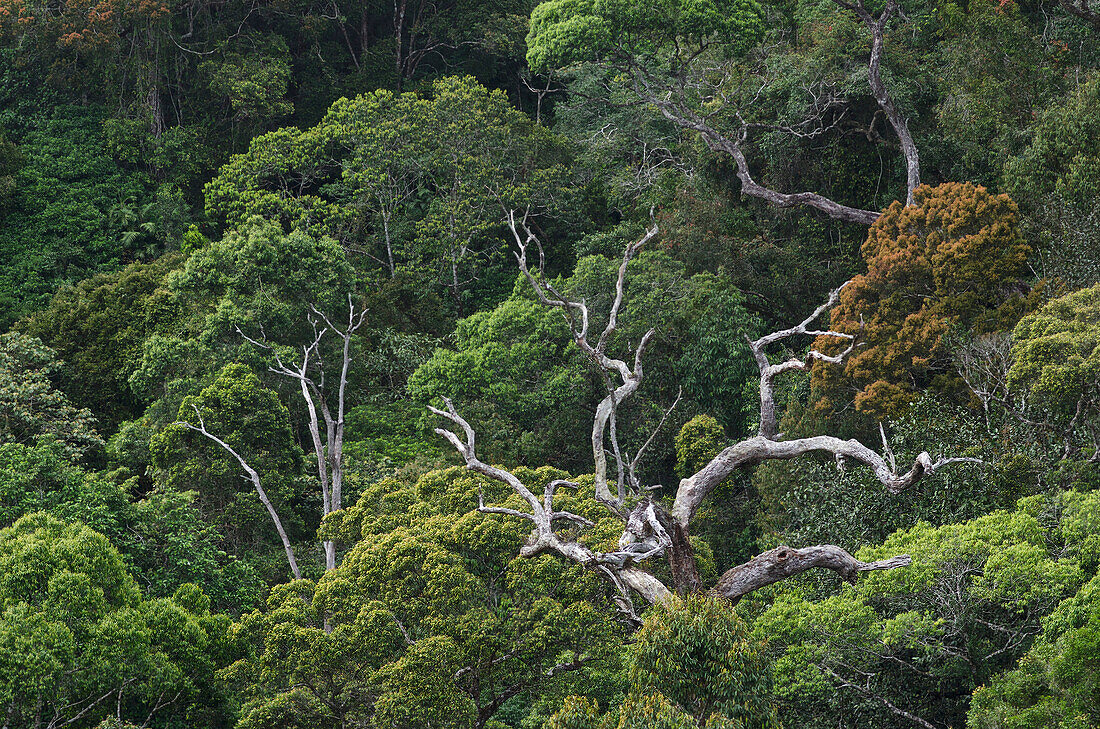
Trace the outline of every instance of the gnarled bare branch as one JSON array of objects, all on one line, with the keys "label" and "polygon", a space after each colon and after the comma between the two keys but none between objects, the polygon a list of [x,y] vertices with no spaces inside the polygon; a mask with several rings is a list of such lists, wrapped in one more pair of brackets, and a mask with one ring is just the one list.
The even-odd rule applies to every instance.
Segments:
[{"label": "gnarled bare branch", "polygon": [[708,494],[737,469],[758,464],[770,460],[788,460],[814,452],[830,453],[841,462],[854,461],[871,468],[877,480],[891,493],[897,494],[909,488],[922,478],[954,463],[982,463],[981,459],[966,457],[942,458],[934,461],[926,451],[918,455],[910,469],[904,473],[898,473],[877,453],[856,440],[843,440],[827,434],[785,441],[774,440],[761,436],[750,438],[728,447],[696,473],[681,481],[671,513],[673,518],[682,526],[687,527],[699,506]]},{"label": "gnarled bare branch", "polygon": [[868,80],[873,95],[898,137],[900,147],[907,164],[907,205],[914,205],[914,191],[920,185],[919,152],[908,127],[908,122],[898,109],[884,83],[881,76],[881,64],[886,26],[895,14],[900,12],[899,0],[888,0],[878,18],[874,17],[866,8],[863,0],[852,3],[845,0],[834,0],[836,4],[855,13],[872,35],[871,51],[868,66]]},{"label": "gnarled bare branch", "polygon": [[716,593],[734,602],[754,591],[814,568],[828,569],[837,573],[845,580],[854,583],[860,572],[891,569],[909,565],[912,559],[907,555],[900,555],[884,560],[869,563],[858,560],[842,548],[832,545],[820,545],[796,549],[786,546],[780,546],[763,553],[723,574],[714,589]]},{"label": "gnarled bare branch", "polygon": [[[658,226],[652,225],[641,238],[626,247],[617,274],[614,299],[610,309],[607,323],[594,346],[589,341],[589,315],[586,303],[573,301],[558,291],[544,276],[542,248],[538,238],[528,224],[528,213],[518,218],[514,209],[507,212],[507,221],[518,248],[516,255],[519,267],[542,305],[562,310],[576,345],[590,360],[601,374],[608,393],[597,406],[591,436],[595,468],[595,490],[597,499],[622,518],[626,518],[627,483],[628,469],[618,444],[616,413],[618,406],[638,389],[643,378],[642,357],[655,332],[651,329],[643,336],[635,351],[633,367],[625,361],[607,355],[607,347],[618,325],[618,316],[623,302],[627,268],[640,249],[658,234]],[[617,468],[617,491],[612,495],[607,478],[607,452],[605,444],[609,438]],[[531,245],[537,246],[540,256],[539,277],[532,272],[527,263],[527,252]],[[614,385],[615,376],[622,382]]]},{"label": "gnarled bare branch", "polygon": [[[642,378],[642,355],[653,330],[639,343],[632,365],[605,353],[621,307],[628,263],[641,245],[657,234],[654,226],[641,241],[628,246],[620,265],[609,320],[596,345],[590,344],[588,307],[561,294],[543,275],[541,246],[539,276],[527,266],[527,252],[538,240],[526,221],[510,211],[507,219],[518,246],[517,261],[542,304],[561,309],[577,345],[599,368],[609,391],[597,409],[592,437],[596,476],[596,497],[626,522],[616,552],[598,553],[552,528],[555,520],[567,520],[586,528],[592,523],[579,515],[553,510],[554,489],[571,483],[557,480],[546,486],[541,500],[511,472],[482,463],[476,456],[474,428],[457,413],[450,400],[445,400],[445,409],[431,408],[433,413],[452,422],[461,433],[441,428],[435,431],[449,440],[471,470],[508,485],[529,507],[527,511],[478,503],[480,511],[530,520],[534,527],[520,554],[527,557],[551,550],[599,572],[614,585],[616,605],[629,622],[638,622],[631,595],[635,591],[651,604],[666,598],[672,591],[639,565],[647,560],[664,554],[668,559],[676,592],[698,592],[703,588],[690,539],[690,524],[703,500],[734,471],[767,461],[790,459],[814,452],[830,453],[841,466],[851,461],[867,466],[889,492],[900,493],[924,477],[957,462],[981,463],[975,458],[933,458],[926,452],[919,454],[908,471],[901,473],[882,429],[884,457],[858,441],[822,435],[784,441],[777,431],[773,390],[775,377],[787,371],[805,371],[813,360],[839,365],[858,343],[855,334],[814,328],[814,322],[838,302],[842,286],[831,292],[827,300],[800,323],[748,342],[760,371],[761,425],[759,434],[727,447],[692,476],[681,480],[670,511],[651,498],[640,498],[643,491],[634,473],[638,457],[630,462],[631,484],[638,499],[630,510],[622,482],[624,469],[615,434],[615,408],[636,390]],[[795,549],[781,546],[726,572],[714,590],[733,601],[761,587],[814,568],[831,569],[850,581],[863,571],[897,568],[911,563],[906,554],[872,563],[860,562],[838,546],[824,545]],[[829,336],[848,342],[848,348],[835,356],[811,350],[803,357],[772,364],[766,351],[768,346],[795,336]],[[606,477],[605,432],[609,429],[619,469],[620,491],[612,496]],[[615,386],[612,378],[617,376],[622,384]]]},{"label": "gnarled bare branch", "polygon": [[[297,381],[306,406],[309,419],[309,430],[317,463],[318,475],[322,488],[322,503],[324,516],[342,508],[343,456],[347,380],[352,359],[351,348],[352,335],[365,323],[366,310],[357,311],[350,291],[348,292],[348,324],[343,328],[336,326],[327,315],[311,304],[308,320],[314,331],[313,341],[301,347],[302,353],[300,364],[290,365],[284,362],[277,347],[271,345],[261,331],[262,340],[252,339],[238,327],[234,327],[241,337],[255,346],[271,352],[276,364],[268,367],[270,371]],[[342,339],[342,357],[337,393],[336,415],[332,413],[324,388],[324,364],[319,352],[320,343],[329,330],[334,332]],[[327,540],[322,543],[326,556],[326,569],[336,568],[336,551],[334,542]],[[318,408],[325,423],[324,442],[322,438]],[[318,373],[316,378],[310,375],[311,368]],[[326,326],[319,326],[321,320]]]},{"label": "gnarled bare branch", "polygon": [[653,106],[667,119],[682,128],[698,132],[711,151],[726,153],[733,159],[743,195],[758,198],[779,208],[810,207],[838,220],[870,226],[882,213],[845,205],[820,194],[812,192],[782,193],[759,184],[752,176],[751,169],[742,147],[747,142],[750,126],[744,122],[736,136],[720,133],[709,121],[686,106],[673,101],[671,95],[658,95],[638,86],[637,90],[645,101]]},{"label": "gnarled bare branch", "polygon": [[[758,435],[771,439],[778,439],[778,422],[775,410],[774,393],[774,381],[777,376],[786,372],[807,370],[812,359],[839,365],[856,346],[856,336],[847,333],[825,330],[814,330],[809,327],[824,313],[837,303],[841,291],[849,282],[831,291],[826,302],[819,306],[805,319],[796,326],[765,335],[755,340],[747,340],[760,372],[759,390],[760,396],[760,419]],[[792,358],[778,364],[772,365],[765,349],[770,345],[796,335],[815,336],[828,336],[850,341],[850,346],[836,356],[828,356],[812,349],[803,359]]]}]

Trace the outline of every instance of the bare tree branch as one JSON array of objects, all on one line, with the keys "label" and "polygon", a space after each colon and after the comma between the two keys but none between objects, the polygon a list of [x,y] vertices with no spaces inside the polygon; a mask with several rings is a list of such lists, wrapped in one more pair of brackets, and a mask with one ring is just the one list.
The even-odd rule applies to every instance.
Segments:
[{"label": "bare tree branch", "polygon": [[441,428],[434,430],[452,444],[463,458],[468,469],[509,486],[515,493],[525,500],[531,510],[527,512],[501,507],[485,506],[483,497],[479,495],[479,511],[486,513],[497,513],[532,521],[533,531],[520,551],[521,556],[532,557],[549,550],[602,573],[618,589],[614,599],[627,621],[641,625],[629,594],[632,588],[652,603],[668,594],[667,588],[649,574],[631,567],[638,555],[635,550],[607,553],[594,552],[586,546],[572,539],[563,539],[553,530],[553,521],[566,520],[586,526],[593,524],[579,515],[554,509],[552,500],[556,487],[570,483],[559,480],[548,484],[541,500],[517,477],[509,471],[486,464],[476,456],[475,447],[476,437],[472,426],[458,414],[451,400],[444,398],[445,410],[429,406],[431,412],[454,423],[463,433],[463,437],[452,431]]},{"label": "bare tree branch", "polygon": [[900,474],[895,472],[879,454],[855,440],[842,440],[833,436],[821,435],[787,441],[776,441],[758,435],[728,447],[695,474],[681,481],[671,513],[675,520],[686,527],[705,497],[734,471],[740,468],[758,464],[768,460],[788,460],[813,452],[831,453],[840,462],[851,460],[870,467],[878,481],[892,493],[897,494],[909,488],[922,478],[954,463],[982,463],[981,459],[966,457],[944,458],[934,461],[927,451],[918,455],[909,471]]},{"label": "bare tree branch", "polygon": [[748,137],[749,126],[744,122],[735,138],[721,133],[700,115],[683,105],[674,103],[669,96],[660,96],[642,91],[642,98],[657,109],[665,118],[683,128],[697,131],[711,150],[728,154],[734,161],[737,175],[741,183],[741,194],[760,199],[780,208],[789,208],[801,206],[813,208],[837,220],[871,226],[882,213],[844,205],[817,193],[810,192],[782,193],[759,184],[753,177],[748,161],[742,148]]},{"label": "bare tree branch", "polygon": [[251,482],[259,498],[271,517],[284,548],[294,579],[302,579],[296,560],[293,548],[276,510],[262,486],[260,478],[258,474],[239,453],[223,440],[209,432],[206,428],[200,411],[197,406],[191,405],[199,422],[198,426],[186,421],[176,421],[173,425],[179,425],[199,433],[223,449],[237,461]]},{"label": "bare tree branch", "polygon": [[[651,329],[643,336],[635,351],[633,367],[623,360],[610,357],[607,353],[608,344],[618,325],[618,317],[623,301],[627,268],[640,249],[658,234],[657,225],[651,226],[641,238],[626,247],[617,274],[614,299],[609,312],[608,321],[594,347],[588,340],[589,319],[588,308],[584,301],[576,302],[557,291],[543,276],[543,261],[541,244],[529,226],[527,213],[517,220],[516,211],[507,212],[507,221],[518,248],[516,255],[519,267],[543,305],[562,310],[576,344],[598,369],[609,392],[597,407],[591,437],[595,466],[595,480],[596,498],[621,518],[626,518],[626,503],[625,483],[627,472],[618,444],[615,413],[619,405],[636,391],[642,380],[642,357],[655,332]],[[605,443],[609,432],[617,467],[617,491],[612,494],[607,481],[607,457]],[[540,255],[539,277],[532,273],[527,263],[527,252],[531,244],[537,245]],[[615,386],[612,378],[617,375],[622,384]]]},{"label": "bare tree branch", "polygon": [[914,191],[920,184],[919,155],[918,149],[908,128],[908,121],[897,108],[881,77],[881,64],[886,26],[894,15],[900,11],[899,0],[888,0],[878,18],[874,18],[866,8],[863,0],[852,3],[845,0],[834,0],[836,4],[855,13],[872,35],[872,42],[868,69],[869,73],[868,78],[872,93],[897,135],[907,167],[907,205],[914,205]]},{"label": "bare tree branch", "polygon": [[885,560],[868,563],[860,561],[841,548],[833,545],[821,545],[796,549],[786,546],[777,547],[753,558],[744,564],[732,568],[722,575],[715,588],[716,593],[735,602],[746,594],[814,568],[824,568],[836,572],[846,581],[855,583],[859,572],[891,569],[909,565],[912,559],[907,555],[900,555]]},{"label": "bare tree branch", "polygon": [[[252,339],[236,326],[237,334],[253,345],[271,352],[276,365],[268,367],[270,371],[297,381],[309,416],[308,426],[317,463],[318,475],[322,488],[323,517],[342,508],[343,456],[347,380],[352,359],[351,348],[352,335],[365,323],[366,310],[357,311],[352,296],[349,291],[347,325],[343,328],[336,326],[327,316],[311,303],[309,320],[314,332],[313,342],[302,346],[301,364],[293,366],[287,365],[282,359],[278,349],[267,342],[266,337],[261,340]],[[336,416],[332,414],[324,389],[324,370],[319,348],[322,340],[329,331],[335,332],[342,340],[341,370],[338,383]],[[326,540],[322,543],[326,557],[326,569],[334,569],[336,565],[336,550],[334,541]],[[318,408],[325,423],[324,441],[322,439]],[[309,373],[312,367],[320,372],[319,380],[315,380]],[[323,321],[326,326],[321,328],[318,321]]]},{"label": "bare tree branch", "polygon": [[[796,326],[765,335],[755,340],[747,340],[760,372],[760,421],[758,433],[763,438],[778,439],[778,422],[775,410],[774,393],[774,381],[778,375],[792,371],[806,371],[813,359],[839,365],[853,350],[857,338],[850,334],[832,331],[810,330],[810,325],[838,302],[841,291],[849,282],[831,291],[826,302],[815,309],[809,316]],[[833,337],[850,341],[850,346],[837,356],[827,356],[812,349],[803,360],[794,358],[772,366],[765,350],[770,345],[796,335]]]}]

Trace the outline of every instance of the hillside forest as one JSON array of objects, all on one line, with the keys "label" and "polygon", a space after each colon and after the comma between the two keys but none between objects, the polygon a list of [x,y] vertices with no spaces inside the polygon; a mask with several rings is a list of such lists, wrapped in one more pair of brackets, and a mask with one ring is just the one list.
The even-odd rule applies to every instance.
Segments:
[{"label": "hillside forest", "polygon": [[0,0],[0,727],[31,729],[1100,729],[1100,1],[1074,0]]}]

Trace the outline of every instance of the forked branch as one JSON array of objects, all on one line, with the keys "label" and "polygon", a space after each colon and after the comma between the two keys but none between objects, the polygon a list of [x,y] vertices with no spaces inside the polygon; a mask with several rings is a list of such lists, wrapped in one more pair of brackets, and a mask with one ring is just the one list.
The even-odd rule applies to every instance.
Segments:
[{"label": "forked branch", "polygon": [[547,551],[551,551],[601,573],[616,587],[616,593],[613,597],[620,611],[629,622],[641,625],[631,598],[631,590],[637,591],[651,604],[668,594],[667,588],[652,575],[634,566],[638,562],[652,555],[646,550],[642,553],[628,541],[620,551],[608,553],[596,552],[571,538],[563,538],[553,530],[554,521],[566,520],[585,527],[595,526],[589,519],[570,512],[556,510],[553,505],[554,492],[561,486],[576,486],[571,481],[555,480],[546,485],[541,501],[519,478],[509,471],[485,463],[476,456],[476,436],[473,428],[456,410],[451,400],[444,398],[444,410],[429,406],[430,411],[456,425],[463,435],[444,428],[435,429],[436,433],[446,438],[457,450],[470,470],[507,485],[528,504],[529,511],[485,505],[483,496],[479,494],[479,511],[516,517],[532,522],[533,528],[528,540],[520,550],[520,556],[532,557]]},{"label": "forked branch", "polygon": [[[560,292],[545,278],[543,253],[540,241],[528,223],[528,212],[518,218],[514,209],[507,212],[507,221],[517,246],[516,256],[519,267],[542,305],[561,310],[569,326],[573,340],[598,370],[608,392],[597,407],[591,434],[594,464],[596,498],[624,520],[627,515],[627,481],[634,464],[628,465],[619,447],[616,413],[620,404],[636,392],[643,378],[642,357],[655,332],[651,329],[642,337],[635,351],[633,364],[607,355],[607,348],[618,325],[618,318],[623,303],[627,268],[642,247],[657,235],[659,229],[654,224],[637,240],[626,247],[618,269],[613,300],[606,325],[594,345],[589,342],[589,312],[585,302],[572,300]],[[616,463],[617,491],[612,495],[607,478],[607,452],[605,444],[609,438]],[[539,251],[538,276],[531,271],[527,262],[527,254],[532,245]]]},{"label": "forked branch", "polygon": [[[835,305],[846,283],[831,291],[826,302],[815,309],[809,316],[796,326],[765,335],[755,340],[748,340],[749,347],[759,368],[760,420],[758,434],[762,437],[774,440],[778,438],[778,422],[775,409],[774,394],[774,381],[778,375],[792,371],[807,371],[812,359],[833,364],[842,364],[844,359],[851,353],[856,345],[856,335],[828,330],[816,330],[810,328],[814,321]],[[828,336],[850,341],[849,347],[836,356],[828,356],[811,349],[803,359],[792,358],[778,364],[772,364],[766,352],[767,346],[797,335],[812,336]]]},{"label": "forked branch", "polygon": [[[271,353],[276,363],[268,367],[271,372],[297,381],[309,418],[309,430],[317,464],[318,475],[322,488],[323,516],[342,508],[343,456],[347,380],[352,358],[351,341],[354,334],[365,322],[366,310],[357,310],[349,291],[347,324],[342,328],[333,323],[329,317],[312,304],[307,319],[313,330],[314,337],[310,343],[301,347],[300,364],[288,364],[283,360],[279,348],[270,344],[261,330],[261,340],[247,336],[238,326],[235,331],[244,339],[255,346]],[[337,390],[336,412],[334,416],[325,392],[324,363],[320,353],[320,344],[329,330],[334,332],[342,339],[342,358]],[[323,545],[326,556],[326,569],[334,569],[336,565],[336,551],[334,542],[326,540]],[[324,435],[322,436],[318,409],[324,421]]]}]

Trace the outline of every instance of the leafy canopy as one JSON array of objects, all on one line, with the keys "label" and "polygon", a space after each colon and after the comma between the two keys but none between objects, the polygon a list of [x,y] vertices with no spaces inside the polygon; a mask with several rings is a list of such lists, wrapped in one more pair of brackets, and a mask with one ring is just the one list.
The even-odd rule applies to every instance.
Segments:
[{"label": "leafy canopy", "polygon": [[90,450],[103,447],[103,442],[95,429],[95,419],[88,409],[74,407],[64,393],[55,388],[50,378],[61,365],[53,351],[36,338],[15,332],[0,335],[0,443],[16,443],[31,444],[43,437],[54,439],[63,444],[69,459],[77,460]]},{"label": "leafy canopy", "polygon": [[1049,302],[1035,312],[1023,318],[1014,330],[1013,362],[1008,374],[1009,386],[1024,392],[1055,413],[1063,421],[1073,417],[1080,403],[1087,408],[1085,412],[1090,416],[1095,414],[1095,403],[1100,385],[1100,285],[1076,291]]},{"label": "leafy canopy", "polygon": [[754,0],[660,0],[656,2],[638,3],[627,0],[552,0],[536,6],[531,16],[527,60],[533,70],[543,72],[587,61],[618,60],[635,56],[650,57],[671,53],[674,42],[679,40],[698,45],[713,43],[723,46],[727,52],[742,53],[762,37],[763,17],[761,6]]}]

